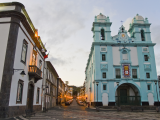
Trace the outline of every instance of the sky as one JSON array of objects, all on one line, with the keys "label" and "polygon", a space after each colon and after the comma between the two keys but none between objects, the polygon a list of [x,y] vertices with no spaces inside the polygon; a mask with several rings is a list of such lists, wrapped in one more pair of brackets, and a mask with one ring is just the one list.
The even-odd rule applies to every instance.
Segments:
[{"label": "sky", "polygon": [[[101,13],[109,17],[112,23],[111,28],[111,35],[113,36],[117,34],[121,24],[125,25],[126,31],[129,27],[130,23],[136,14],[138,14],[145,18],[147,17],[151,26],[150,31],[151,29],[151,35],[152,41],[157,44],[154,48],[155,52],[156,63],[157,69],[157,74],[160,75],[160,40],[157,38],[160,38],[160,17],[159,13],[160,9],[160,0],[17,0],[15,1],[20,2],[24,5],[27,12],[36,29],[38,29],[38,33],[41,38],[43,43],[46,43],[46,48],[49,53],[50,50],[49,56],[45,61],[51,61],[57,72],[60,78],[64,81],[69,81],[69,85],[82,86],[85,79],[85,70],[90,51],[91,45],[93,41],[93,34],[91,30],[93,21],[95,16]],[[7,0],[0,0],[0,3],[7,2],[14,2]],[[124,21],[123,23],[119,21]]]}]

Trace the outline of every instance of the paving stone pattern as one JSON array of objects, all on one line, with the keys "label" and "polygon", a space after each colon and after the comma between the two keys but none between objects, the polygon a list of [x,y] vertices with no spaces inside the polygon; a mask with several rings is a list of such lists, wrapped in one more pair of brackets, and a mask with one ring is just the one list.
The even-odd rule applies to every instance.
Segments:
[{"label": "paving stone pattern", "polygon": [[[95,108],[91,108],[89,109],[83,106],[81,106],[77,105],[76,101],[74,100],[72,104],[69,106],[58,106],[51,109],[47,112],[46,113],[40,112],[36,113],[36,115],[31,117],[30,120],[160,120],[160,112],[156,112],[155,110],[144,110],[144,112],[140,111],[132,111],[134,112],[128,111],[121,111],[119,112],[115,110],[109,110],[111,109],[105,110],[101,109],[100,112],[96,112],[96,110]],[[29,119],[28,117],[27,119]]]}]

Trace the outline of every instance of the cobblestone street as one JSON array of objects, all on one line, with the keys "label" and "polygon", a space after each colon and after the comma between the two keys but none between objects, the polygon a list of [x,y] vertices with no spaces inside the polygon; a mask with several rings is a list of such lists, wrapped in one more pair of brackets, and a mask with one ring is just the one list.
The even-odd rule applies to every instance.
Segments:
[{"label": "cobblestone street", "polygon": [[[89,109],[83,106],[79,106],[76,102],[75,99],[72,104],[70,106],[66,106],[58,107],[58,106],[53,108],[47,112],[46,113],[40,112],[36,113],[36,115],[31,117],[26,119],[34,120],[70,120],[106,120],[141,120],[145,119],[152,120],[159,120],[160,118],[160,113],[158,113],[154,110],[144,110],[144,112],[140,111],[132,111],[134,112],[128,111],[124,111],[118,112],[115,110],[108,109],[108,110],[101,109],[100,112],[95,112],[97,111],[93,108],[91,108]],[[25,119],[27,118],[17,117],[16,120],[20,120],[24,119],[27,120]],[[9,120],[11,120],[10,118]]]}]

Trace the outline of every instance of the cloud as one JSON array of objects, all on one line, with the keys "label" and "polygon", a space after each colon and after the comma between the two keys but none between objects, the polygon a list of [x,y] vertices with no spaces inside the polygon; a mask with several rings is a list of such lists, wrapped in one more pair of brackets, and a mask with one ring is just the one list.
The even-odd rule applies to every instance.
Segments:
[{"label": "cloud", "polygon": [[[93,6],[92,15],[96,16],[100,14],[101,13],[106,16],[109,16],[109,18],[114,18],[112,17],[116,16],[117,13],[115,9],[112,8],[112,4],[108,2],[106,2],[108,3],[104,5],[104,7],[97,5],[98,6]],[[107,1],[102,0],[97,2],[100,2],[96,4],[102,3]],[[104,9],[107,8],[107,11]]]},{"label": "cloud", "polygon": [[68,38],[70,37],[75,33],[85,27],[84,24],[85,20],[83,14],[81,14],[81,11],[79,7],[78,8],[78,3],[72,1],[57,0],[55,0],[51,2],[41,1],[41,4],[36,4],[35,7],[29,7],[29,9],[27,10],[35,26],[38,26],[39,33],[41,36],[42,40],[47,42],[51,44],[53,46],[59,44],[63,42]]},{"label": "cloud", "polygon": [[51,56],[50,55],[47,61],[51,61],[52,64],[57,66],[61,66],[66,64],[68,63],[60,58],[56,58]]},{"label": "cloud", "polygon": [[160,35],[159,33],[160,29],[160,25],[157,25],[152,27],[151,25],[151,35],[152,41],[158,44],[159,47],[160,44],[160,39],[159,41]]},{"label": "cloud", "polygon": [[124,21],[123,26],[126,28],[124,29],[128,31],[130,26],[131,21],[132,23],[132,18],[127,18],[125,22]]},{"label": "cloud", "polygon": [[160,35],[159,33],[160,29],[160,25],[155,25],[157,26],[151,26],[151,30],[150,28],[151,32],[151,39],[153,43],[156,43],[155,48],[154,46],[155,56],[156,61],[157,73],[159,76],[160,72],[160,52],[159,54],[160,48],[160,39],[159,41]]},{"label": "cloud", "polygon": [[105,13],[103,8],[100,8],[96,6],[94,6],[92,12],[93,15],[96,16],[100,14],[100,13],[104,14]]}]

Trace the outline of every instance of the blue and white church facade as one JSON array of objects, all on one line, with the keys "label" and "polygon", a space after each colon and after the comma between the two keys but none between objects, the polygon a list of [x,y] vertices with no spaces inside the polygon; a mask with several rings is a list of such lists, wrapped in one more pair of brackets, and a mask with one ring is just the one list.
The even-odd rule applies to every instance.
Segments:
[{"label": "blue and white church facade", "polygon": [[95,105],[97,102],[97,105],[102,106],[130,105],[135,105],[150,106],[157,105],[158,103],[159,93],[156,92],[159,91],[158,84],[154,83],[158,81],[157,76],[156,65],[155,61],[154,48],[155,43],[152,43],[151,39],[150,24],[147,18],[144,19],[143,17],[137,14],[133,19],[128,31],[130,35],[129,37],[123,25],[119,28],[118,34],[114,36],[111,36],[111,32],[110,28],[112,23],[111,23],[109,18],[100,13],[97,17],[96,15],[94,20],[92,29],[93,35],[93,41],[90,52],[89,57],[85,71],[86,78],[85,81],[85,87],[86,101],[91,103],[91,105]]}]

